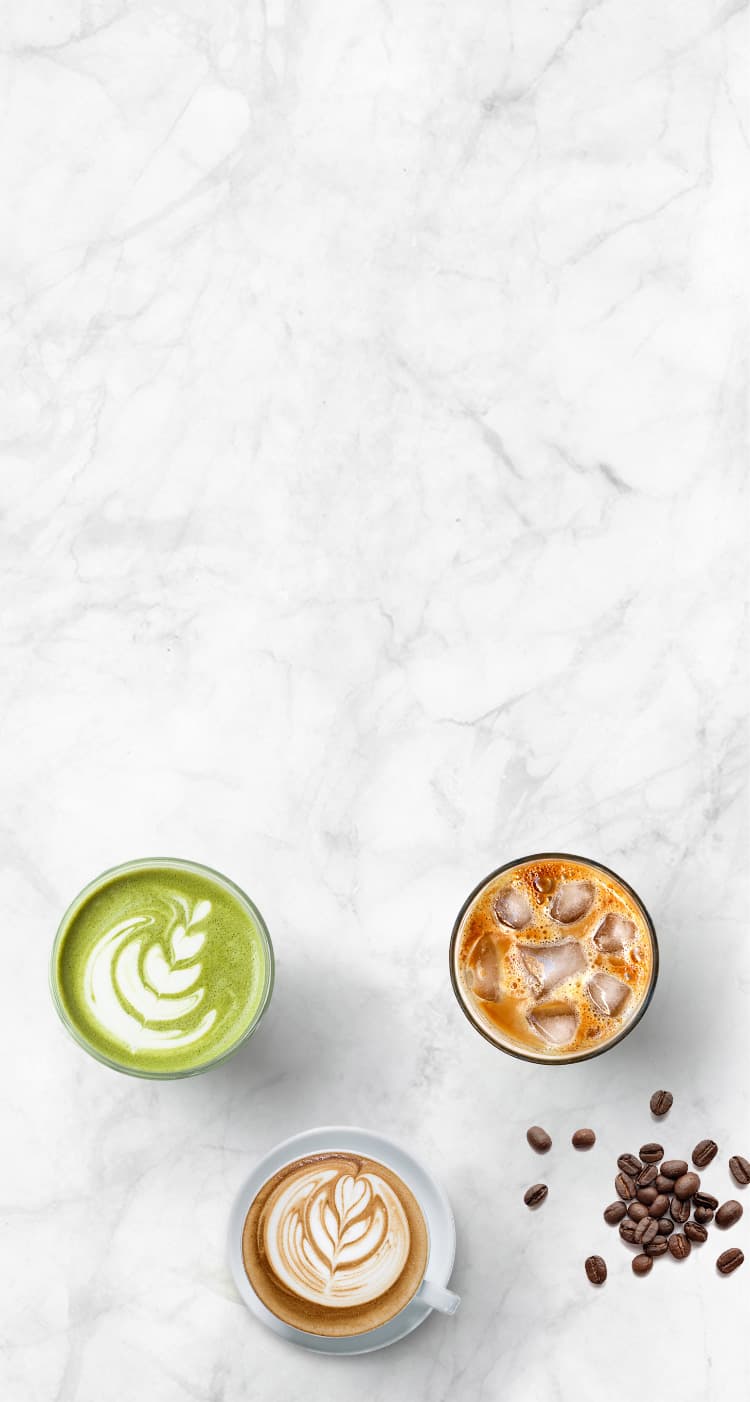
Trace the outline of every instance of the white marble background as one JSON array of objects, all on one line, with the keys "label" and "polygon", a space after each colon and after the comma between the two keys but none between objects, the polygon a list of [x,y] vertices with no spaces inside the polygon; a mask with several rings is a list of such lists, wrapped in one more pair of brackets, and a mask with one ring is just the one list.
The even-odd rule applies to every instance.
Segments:
[{"label": "white marble background", "polygon": [[[750,1266],[724,1281],[713,1270],[725,1237],[638,1282],[599,1214],[611,1194],[611,1156],[652,1136],[647,1097],[660,1084],[676,1093],[665,1143],[680,1155],[706,1133],[750,1156],[744,635],[748,46],[744,0],[560,0],[544,7],[505,0],[163,0],[59,0],[45,7],[8,0],[2,18],[2,438],[4,1074],[0,1389],[7,1402],[287,1402],[291,1398],[564,1402],[736,1402],[747,1397]],[[319,1122],[376,1125],[410,1143],[442,1177],[458,1215],[460,1315],[434,1319],[392,1351],[349,1361],[314,1358],[266,1333],[236,1300],[223,1257],[229,1201],[255,1158],[280,1138]],[[69,1042],[50,1007],[45,970],[57,919],[77,888],[110,863],[155,852],[204,859],[248,887],[266,915],[278,950],[278,992],[260,1033],[233,1063],[196,1081],[154,1085],[108,1073]],[[640,889],[660,929],[664,968],[653,1010],[628,1042],[586,1067],[527,1068],[488,1047],[461,1017],[448,986],[446,948],[453,916],[469,887],[500,860],[558,844],[610,861]],[[527,1214],[520,1194],[541,1173],[523,1138],[530,1121],[548,1124],[559,1145],[543,1166],[553,1191],[542,1213]],[[609,1256],[608,1286],[594,1293],[581,1267],[591,1249]],[[563,1144],[581,1122],[599,1130],[600,1148],[584,1159]],[[732,1238],[749,1254],[750,1200]],[[725,1156],[706,1182],[729,1196]]]}]

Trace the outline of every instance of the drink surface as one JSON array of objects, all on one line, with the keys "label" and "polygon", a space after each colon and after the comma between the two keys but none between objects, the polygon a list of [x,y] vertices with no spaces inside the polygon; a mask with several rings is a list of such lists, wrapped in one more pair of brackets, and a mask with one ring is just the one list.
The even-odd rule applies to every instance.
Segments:
[{"label": "drink surface", "polygon": [[613,874],[581,861],[559,857],[543,857],[520,863],[489,879],[469,903],[455,935],[453,950],[454,976],[459,996],[477,1025],[501,1047],[547,1060],[585,1055],[608,1044],[631,1023],[652,985],[654,950],[648,921],[636,898]]},{"label": "drink surface", "polygon": [[57,938],[52,977],[64,1016],[92,1053],[127,1069],[153,1075],[182,1073],[211,1062],[233,1048],[251,1025],[267,988],[270,956],[253,910],[231,886],[205,869],[187,863],[137,864],[108,873],[74,903]]},{"label": "drink surface", "polygon": [[296,1328],[319,1335],[344,1336],[369,1331],[390,1319],[411,1300],[423,1279],[429,1242],[423,1214],[410,1189],[394,1172],[381,1163],[360,1155],[333,1152],[302,1157],[278,1171],[262,1188],[250,1206],[243,1229],[242,1250],[246,1274],[258,1297],[276,1316]]}]

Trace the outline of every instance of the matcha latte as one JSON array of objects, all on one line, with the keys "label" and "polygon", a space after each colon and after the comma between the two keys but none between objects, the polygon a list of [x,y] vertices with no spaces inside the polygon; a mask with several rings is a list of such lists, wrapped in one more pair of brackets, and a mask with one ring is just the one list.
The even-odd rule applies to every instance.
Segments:
[{"label": "matcha latte", "polygon": [[128,863],[105,873],[79,894],[64,916],[54,944],[51,971],[52,992],[59,1014],[70,1032],[93,1056],[117,1069],[137,1075],[159,1077],[183,1076],[206,1069],[231,1054],[255,1027],[270,998],[273,980],[273,951],[263,919],[251,901],[230,880],[199,864],[169,859],[150,859]]}]

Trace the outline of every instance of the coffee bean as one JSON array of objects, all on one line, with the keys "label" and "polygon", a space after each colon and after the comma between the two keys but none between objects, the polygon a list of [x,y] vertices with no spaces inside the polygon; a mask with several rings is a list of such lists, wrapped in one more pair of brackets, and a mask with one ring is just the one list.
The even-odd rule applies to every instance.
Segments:
[{"label": "coffee bean", "polygon": [[668,1244],[669,1250],[675,1259],[679,1260],[683,1260],[690,1254],[691,1248],[690,1240],[680,1233],[673,1233],[668,1239]]},{"label": "coffee bean", "polygon": [[639,1153],[640,1157],[644,1163],[651,1164],[658,1163],[663,1157],[664,1152],[663,1147],[659,1144],[654,1142],[650,1142],[640,1147]]},{"label": "coffee bean", "polygon": [[599,1285],[603,1283],[607,1277],[607,1269],[606,1264],[603,1258],[597,1255],[592,1255],[585,1260],[585,1269],[587,1277],[592,1284]]},{"label": "coffee bean", "polygon": [[659,1234],[666,1237],[672,1234],[674,1230],[674,1224],[670,1218],[666,1217],[659,1220],[658,1229]]},{"label": "coffee bean", "polygon": [[673,1196],[670,1203],[670,1209],[673,1220],[677,1223],[684,1223],[690,1218],[690,1203],[679,1199],[675,1196]]},{"label": "coffee bean", "polygon": [[637,1187],[645,1187],[655,1183],[655,1181],[658,1176],[658,1170],[654,1164],[647,1164],[640,1172],[636,1179]]},{"label": "coffee bean", "polygon": [[726,1229],[734,1225],[743,1216],[743,1209],[741,1204],[735,1200],[728,1200],[719,1207],[715,1215],[715,1222],[718,1227]]},{"label": "coffee bean", "polygon": [[707,1241],[708,1233],[704,1226],[698,1222],[693,1221],[685,1223],[684,1230],[685,1235],[691,1242],[700,1243]]},{"label": "coffee bean", "polygon": [[652,1184],[637,1190],[637,1197],[640,1202],[650,1207],[655,1202],[658,1195],[656,1189]]},{"label": "coffee bean", "polygon": [[692,1172],[688,1172],[677,1179],[674,1188],[674,1194],[678,1200],[686,1201],[700,1188],[700,1179],[698,1175]]},{"label": "coffee bean", "polygon": [[692,1160],[695,1165],[700,1168],[704,1168],[711,1162],[718,1152],[718,1146],[715,1141],[708,1139],[703,1139],[695,1147],[692,1154]]},{"label": "coffee bean", "polygon": [[668,1249],[668,1244],[667,1239],[663,1236],[657,1234],[657,1237],[644,1248],[646,1254],[650,1257],[656,1257],[665,1254]]},{"label": "coffee bean", "polygon": [[627,1211],[628,1214],[633,1221],[638,1222],[649,1216],[649,1208],[644,1204],[638,1201],[634,1201],[629,1204]]},{"label": "coffee bean", "polygon": [[634,1241],[636,1228],[636,1223],[627,1217],[619,1223],[619,1232],[621,1237],[630,1244]]},{"label": "coffee bean", "polygon": [[669,1195],[673,1192],[674,1180],[660,1172],[654,1181],[654,1185],[659,1193],[664,1193]]},{"label": "coffee bean", "polygon": [[619,1156],[617,1161],[619,1169],[624,1173],[632,1177],[637,1176],[641,1169],[641,1161],[634,1155],[627,1153]]},{"label": "coffee bean", "polygon": [[662,1161],[660,1168],[662,1174],[673,1180],[675,1180],[688,1172],[688,1165],[686,1161],[678,1159]]},{"label": "coffee bean", "polygon": [[648,1217],[637,1223],[634,1239],[636,1243],[646,1245],[655,1239],[658,1233],[658,1225],[656,1221]]},{"label": "coffee bean", "polygon": [[740,1155],[733,1155],[729,1160],[729,1166],[731,1174],[739,1185],[746,1186],[750,1181],[750,1161],[746,1158]]},{"label": "coffee bean", "polygon": [[693,1197],[693,1201],[696,1206],[710,1208],[714,1210],[718,1207],[719,1203],[717,1198],[703,1190],[698,1190]]},{"label": "coffee bean", "polygon": [[696,1206],[693,1214],[696,1222],[703,1224],[710,1223],[714,1217],[714,1212],[710,1207]]},{"label": "coffee bean", "polygon": [[531,1208],[536,1208],[545,1200],[548,1194],[548,1185],[539,1183],[531,1186],[526,1191],[524,1195],[524,1203]]},{"label": "coffee bean", "polygon": [[667,1195],[663,1194],[659,1194],[655,1199],[648,1209],[649,1215],[654,1218],[661,1219],[669,1208],[669,1199]]},{"label": "coffee bean", "polygon": [[716,1263],[718,1271],[723,1275],[728,1275],[741,1266],[744,1261],[744,1255],[741,1249],[737,1248],[730,1248],[722,1253],[718,1258]]},{"label": "coffee bean", "polygon": [[580,1149],[589,1149],[596,1143],[596,1136],[594,1131],[588,1128],[576,1130],[572,1136],[572,1143],[575,1148]]},{"label": "coffee bean", "polygon": [[615,1188],[617,1193],[623,1200],[628,1201],[634,1198],[636,1194],[636,1188],[632,1177],[624,1173],[619,1173],[615,1180]]},{"label": "coffee bean", "polygon": [[612,1225],[619,1223],[626,1214],[627,1210],[624,1201],[618,1200],[610,1204],[604,1211],[603,1215],[605,1221]]},{"label": "coffee bean", "polygon": [[650,1256],[645,1254],[639,1254],[633,1258],[631,1263],[633,1272],[639,1276],[645,1276],[652,1268],[653,1263]]},{"label": "coffee bean", "polygon": [[664,1090],[658,1090],[653,1093],[650,1099],[650,1107],[651,1111],[655,1116],[660,1117],[664,1116],[669,1110],[673,1103],[673,1097],[671,1092]]},{"label": "coffee bean", "polygon": [[552,1144],[552,1140],[548,1132],[539,1126],[531,1126],[526,1133],[526,1137],[529,1144],[536,1152],[541,1154],[548,1152]]}]

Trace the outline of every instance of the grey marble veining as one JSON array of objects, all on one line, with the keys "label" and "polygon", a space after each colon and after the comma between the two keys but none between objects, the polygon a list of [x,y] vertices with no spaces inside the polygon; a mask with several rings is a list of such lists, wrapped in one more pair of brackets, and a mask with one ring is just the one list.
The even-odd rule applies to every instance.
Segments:
[{"label": "grey marble veining", "polygon": [[[660,1084],[676,1094],[664,1135],[673,1155],[711,1133],[725,1152],[705,1181],[728,1197],[727,1154],[750,1151],[746,1030],[748,1009],[746,716],[747,14],[742,2],[641,3],[333,3],[62,2],[51,7],[11,6],[3,25],[2,288],[3,867],[6,957],[1,1381],[8,1402],[232,1402],[291,1398],[634,1402],[647,1386],[665,1402],[741,1402],[750,1387],[746,1326],[750,1267],[723,1281],[712,1264],[725,1244],[749,1245],[746,1222],[639,1282],[602,1218],[616,1154],[653,1136],[647,1097]],[[374,1126],[409,1143],[443,1179],[457,1214],[459,1315],[434,1319],[390,1351],[356,1360],[315,1359],[260,1329],[235,1296],[224,1259],[224,1227],[233,1194],[258,1154],[301,1128],[340,1120]],[[49,944],[65,904],[101,868],[145,853],[192,856],[226,871],[255,897],[278,950],[277,994],[256,1038],[229,1064],[195,1081],[156,1085],[121,1078],[88,1060],[57,1025],[46,987]],[[447,939],[466,892],[499,861],[548,846],[588,853],[612,864],[641,891],[658,927],[664,965],[654,1005],[631,1039],[586,1067],[528,1067],[492,1051],[460,1016],[447,981]],[[541,1171],[523,1136],[532,1121],[553,1132],[549,1202],[532,1217],[520,1197]],[[610,1260],[610,1281],[596,1293],[583,1277],[582,1258],[597,1249]],[[564,1147],[573,1128],[590,1122],[600,1142],[586,1157]]]}]

